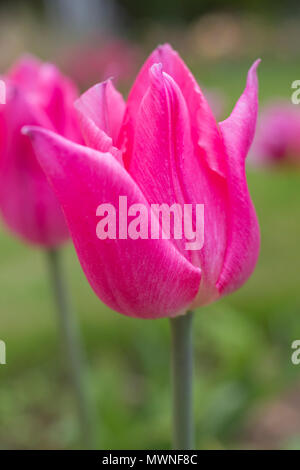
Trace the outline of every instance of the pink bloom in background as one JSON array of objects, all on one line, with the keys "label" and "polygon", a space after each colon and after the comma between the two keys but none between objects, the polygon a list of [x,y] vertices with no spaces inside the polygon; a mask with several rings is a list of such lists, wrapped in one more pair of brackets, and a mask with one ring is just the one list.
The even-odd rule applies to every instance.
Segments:
[{"label": "pink bloom in background", "polygon": [[295,105],[284,102],[278,102],[267,106],[261,114],[258,123],[256,135],[249,160],[249,163],[258,166],[264,166],[282,164],[300,165],[300,109]]},{"label": "pink bloom in background", "polygon": [[67,239],[69,234],[61,208],[54,193],[47,180],[35,156],[34,151],[27,137],[21,134],[21,130],[24,125],[39,125],[79,142],[80,137],[73,105],[77,95],[72,83],[60,73],[54,65],[43,63],[32,57],[26,56],[19,61],[3,78],[6,84],[6,104],[0,107],[0,208],[5,222],[14,233],[31,243],[49,246],[57,245]]},{"label": "pink bloom in background", "polygon": [[[259,250],[259,228],[254,208],[249,195],[245,174],[245,159],[254,136],[257,113],[257,84],[256,69],[258,61],[249,70],[246,87],[229,118],[217,125],[207,102],[193,76],[176,52],[167,44],[154,51],[142,68],[132,88],[126,104],[110,80],[95,86],[81,96],[76,105],[84,139],[87,146],[78,145],[50,131],[36,127],[23,129],[32,139],[38,158],[50,181],[62,205],[81,265],[94,291],[111,308],[129,316],[144,318],[156,318],[181,314],[187,309],[209,303],[239,288],[251,274],[255,266]],[[186,240],[144,239],[112,239],[100,240],[96,235],[96,227],[99,221],[96,211],[99,204],[108,203],[118,206],[119,196],[127,195],[128,205],[141,202],[150,213],[150,204],[205,204],[204,247],[197,251],[188,251],[184,248]]]}]

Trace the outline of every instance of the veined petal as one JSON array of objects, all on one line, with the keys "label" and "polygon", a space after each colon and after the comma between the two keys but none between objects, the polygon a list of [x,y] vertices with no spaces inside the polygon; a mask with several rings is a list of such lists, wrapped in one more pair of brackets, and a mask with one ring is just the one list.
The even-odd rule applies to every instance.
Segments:
[{"label": "veined petal", "polygon": [[62,205],[81,265],[94,291],[110,307],[126,315],[144,318],[157,318],[179,314],[190,305],[198,290],[200,279],[200,270],[192,266],[174,247],[169,240],[163,240],[120,238],[100,240],[97,236],[96,229],[99,219],[96,215],[97,207],[103,203],[111,203],[118,211],[119,203],[119,196],[127,196],[128,207],[134,203],[144,204],[149,214],[149,205],[135,182],[119,163],[109,153],[105,154],[73,143],[49,131],[37,128],[30,128],[25,131],[30,135],[41,165],[46,173]]},{"label": "veined petal", "polygon": [[246,87],[229,118],[219,124],[226,148],[227,158],[227,176],[229,200],[228,217],[228,241],[224,265],[218,283],[218,288],[222,294],[228,293],[240,287],[252,273],[258,257],[260,241],[258,221],[248,190],[245,171],[245,159],[253,139],[255,130],[258,106],[258,84],[256,70],[260,61],[258,59],[249,70]]},{"label": "veined petal", "polygon": [[83,136],[87,145],[102,152],[111,152],[122,162],[121,152],[117,152],[116,145],[125,109],[125,103],[121,95],[114,87],[110,79],[94,86],[85,92],[75,103],[75,107],[77,111]]},{"label": "veined petal", "polygon": [[154,63],[161,63],[163,71],[172,77],[179,87],[186,102],[190,117],[191,129],[192,138],[197,152],[212,170],[223,176],[225,175],[224,156],[224,151],[223,144],[218,127],[211,110],[201,90],[194,77],[177,52],[172,49],[170,45],[166,44],[155,49],[143,66],[129,94],[123,125],[120,132],[119,147],[124,148],[124,156],[125,166],[127,167],[131,158],[133,146],[136,120],[141,102],[149,86],[149,70]]},{"label": "veined petal", "polygon": [[[132,158],[128,170],[141,189],[147,200],[151,204],[166,204],[170,206],[175,203],[179,203],[183,209],[183,204],[188,202],[185,198],[184,163],[185,159],[189,161],[193,158],[194,151],[190,133],[190,120],[185,102],[179,89],[172,78],[162,71],[162,64],[154,64],[149,71],[150,79],[150,86],[141,104],[136,122],[135,139]],[[185,239],[174,241],[184,255],[188,257],[189,253],[184,250]]]},{"label": "veined petal", "polygon": [[[166,204],[170,207],[175,203],[180,204],[182,213],[185,209],[183,204],[192,204],[195,214],[196,204],[204,204],[204,228],[202,220],[197,234],[200,238],[199,230],[204,231],[204,246],[194,250],[188,250],[186,246],[187,240],[184,232],[182,238],[178,240],[172,238],[172,242],[182,254],[196,266],[200,267],[202,272],[200,303],[206,303],[217,296],[216,284],[223,264],[226,245],[226,215],[227,189],[225,179],[209,169],[205,163],[196,153],[191,134],[190,118],[185,100],[179,88],[173,79],[167,74],[163,72],[160,63],[150,67],[150,86],[141,103],[136,123],[135,140],[132,159],[129,166],[129,172],[137,183],[150,204]],[[195,230],[195,218],[193,218],[194,226]]]}]

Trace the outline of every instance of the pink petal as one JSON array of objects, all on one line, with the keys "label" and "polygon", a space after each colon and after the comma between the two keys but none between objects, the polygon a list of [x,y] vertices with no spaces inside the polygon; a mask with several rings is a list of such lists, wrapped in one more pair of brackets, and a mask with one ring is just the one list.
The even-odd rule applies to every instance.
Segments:
[{"label": "pink petal", "polygon": [[67,78],[61,74],[57,67],[48,63],[46,63],[41,66],[37,85],[35,90],[37,99],[41,107],[50,118],[57,132],[79,143],[82,141],[81,135],[77,120],[76,113],[74,109],[74,102],[78,95],[77,90],[73,83]]},{"label": "pink petal", "polygon": [[[175,203],[179,203],[183,206],[186,201],[184,187],[184,159],[192,160],[194,151],[190,133],[190,120],[185,102],[180,91],[172,78],[162,71],[161,64],[154,64],[149,71],[151,81],[150,86],[141,104],[136,122],[135,143],[129,168],[129,172],[137,183],[149,203],[167,204],[170,206]],[[190,253],[184,249],[185,239],[174,241],[184,256],[188,257]]]},{"label": "pink petal", "polygon": [[227,175],[229,199],[228,244],[223,268],[218,283],[218,288],[222,294],[228,293],[240,287],[251,274],[255,266],[258,257],[260,241],[258,221],[248,190],[245,172],[245,160],[254,136],[258,106],[258,85],[256,71],[259,61],[258,59],[249,70],[246,87],[228,119],[219,124],[223,137],[227,154]]},{"label": "pink petal", "polygon": [[149,206],[141,191],[121,165],[109,154],[105,154],[73,143],[51,132],[37,128],[30,128],[26,131],[31,137],[40,162],[48,177],[62,205],[82,267],[94,291],[110,307],[126,315],[144,318],[156,318],[175,315],[186,309],[196,295],[200,280],[200,270],[192,266],[174,247],[168,240],[137,239],[112,239],[100,240],[95,233],[99,219],[96,215],[96,209],[102,203],[109,203],[118,208],[120,196],[128,196],[128,206],[134,203],[143,203],[149,210]]},{"label": "pink petal", "polygon": [[38,80],[41,63],[38,59],[28,53],[20,58],[12,67],[7,74],[7,78],[11,81],[25,90],[35,90],[36,86]]},{"label": "pink petal", "polygon": [[94,86],[84,93],[75,103],[83,135],[87,145],[97,150],[104,152],[110,151],[121,160],[121,153],[117,152],[116,145],[125,109],[125,103],[120,93],[114,87],[110,79]]},{"label": "pink petal", "polygon": [[164,71],[173,78],[179,87],[186,102],[190,117],[192,138],[199,154],[207,163],[210,168],[221,175],[225,176],[224,163],[224,152],[222,140],[215,120],[208,104],[200,88],[192,74],[180,57],[167,43],[154,50],[142,68],[132,88],[128,98],[126,111],[123,125],[120,134],[119,147],[125,148],[125,155],[124,157],[126,168],[129,163],[132,153],[136,120],[141,102],[149,86],[149,70],[154,63],[161,63]]},{"label": "pink petal", "polygon": [[186,258],[201,269],[202,273],[201,287],[199,295],[200,303],[206,303],[217,296],[218,292],[215,286],[220,274],[224,259],[226,244],[226,217],[227,189],[225,179],[209,169],[195,151],[191,134],[191,122],[186,103],[181,91],[172,78],[161,70],[161,65],[156,64],[150,68],[150,86],[141,104],[136,122],[135,139],[132,159],[129,166],[129,172],[138,184],[149,203],[166,204],[170,206],[175,203],[180,203],[182,210],[185,204],[203,204],[205,217],[204,224],[204,246],[200,250],[186,251],[186,239],[178,240],[172,240],[174,244]]}]

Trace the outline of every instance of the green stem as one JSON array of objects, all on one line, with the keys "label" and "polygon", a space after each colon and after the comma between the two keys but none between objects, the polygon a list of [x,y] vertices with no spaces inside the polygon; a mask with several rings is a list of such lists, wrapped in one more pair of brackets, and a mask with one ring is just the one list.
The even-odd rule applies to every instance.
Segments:
[{"label": "green stem", "polygon": [[193,411],[192,388],[193,366],[192,322],[193,318],[193,312],[189,311],[184,315],[170,319],[171,325],[171,351],[172,373],[173,403],[173,449],[185,450],[193,449],[194,443],[194,432]]},{"label": "green stem", "polygon": [[57,310],[62,342],[67,356],[69,373],[77,403],[79,423],[83,442],[86,448],[95,448],[94,431],[94,421],[92,412],[90,392],[88,385],[89,379],[86,367],[86,361],[79,333],[79,328],[75,317],[72,311],[70,302],[66,287],[61,265],[60,260],[60,252],[56,249],[50,249],[47,251],[51,282],[56,302]]}]

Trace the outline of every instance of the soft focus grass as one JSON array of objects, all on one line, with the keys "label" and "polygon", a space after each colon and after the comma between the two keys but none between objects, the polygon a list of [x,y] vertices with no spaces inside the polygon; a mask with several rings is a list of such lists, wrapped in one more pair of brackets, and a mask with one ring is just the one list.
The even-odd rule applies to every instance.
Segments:
[{"label": "soft focus grass", "polygon": [[[196,377],[195,390],[197,433],[197,447],[202,448],[238,447],[240,430],[256,405],[274,396],[297,380],[299,369],[290,363],[291,341],[300,338],[299,295],[300,174],[291,170],[249,172],[249,184],[261,224],[262,245],[260,259],[254,275],[241,290],[211,306],[198,311],[195,320]],[[21,243],[1,228],[0,237],[0,336],[7,343],[7,365],[0,367],[0,448],[80,448],[80,443],[73,399],[64,366],[64,359],[57,334],[55,313],[49,288],[46,260],[44,254]],[[66,271],[87,350],[98,423],[98,440],[100,448],[169,448],[170,442],[169,335],[168,320],[146,321],[129,319],[110,311],[94,295],[83,275],[72,246],[67,246],[64,254]],[[235,63],[198,71],[204,86],[218,86],[228,94],[230,107],[243,88],[245,75],[249,64]],[[261,94],[264,100],[277,95],[290,96],[290,83],[297,78],[296,67],[290,65],[284,68],[268,62],[260,70]]]}]

